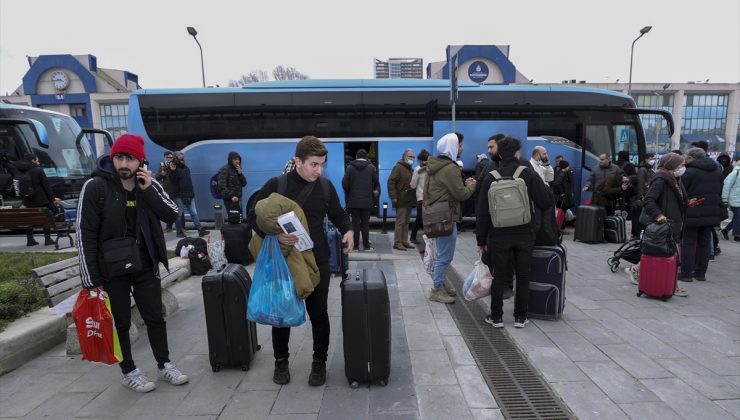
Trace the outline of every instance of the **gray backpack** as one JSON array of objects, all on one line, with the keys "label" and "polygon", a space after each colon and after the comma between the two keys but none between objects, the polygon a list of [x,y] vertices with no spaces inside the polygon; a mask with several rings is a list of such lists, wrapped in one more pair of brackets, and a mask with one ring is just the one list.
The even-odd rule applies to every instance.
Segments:
[{"label": "gray backpack", "polygon": [[519,166],[516,170],[512,177],[502,177],[500,173],[496,170],[490,172],[494,179],[489,188],[488,195],[489,211],[493,226],[497,228],[503,228],[528,224],[531,220],[531,213],[530,200],[527,187],[525,182],[520,176],[526,166]]}]

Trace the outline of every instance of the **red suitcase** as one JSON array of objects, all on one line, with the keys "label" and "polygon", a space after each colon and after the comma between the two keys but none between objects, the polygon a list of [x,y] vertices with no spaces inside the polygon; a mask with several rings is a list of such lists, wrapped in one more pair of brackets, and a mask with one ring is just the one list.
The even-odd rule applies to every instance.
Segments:
[{"label": "red suitcase", "polygon": [[637,297],[641,296],[643,293],[649,296],[659,298],[666,301],[672,297],[676,287],[677,279],[678,260],[676,255],[669,257],[661,257],[642,255],[640,259],[639,281]]}]

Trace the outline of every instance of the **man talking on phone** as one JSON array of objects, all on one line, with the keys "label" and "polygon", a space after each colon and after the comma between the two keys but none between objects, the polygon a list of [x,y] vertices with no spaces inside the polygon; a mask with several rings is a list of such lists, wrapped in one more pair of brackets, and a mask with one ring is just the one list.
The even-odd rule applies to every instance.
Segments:
[{"label": "man talking on phone", "polygon": [[[103,289],[108,294],[123,357],[120,363],[123,386],[137,392],[150,392],[157,386],[134,364],[129,336],[131,317],[130,295],[132,295],[147,328],[147,334],[157,366],[157,379],[176,385],[184,384],[189,380],[169,359],[166,324],[162,314],[159,262],[169,268],[161,222],[173,223],[178,215],[178,208],[147,169],[143,137],[125,134],[115,140],[109,155],[101,156],[91,178],[83,186],[78,203],[76,232],[82,285],[87,289]],[[110,255],[116,256],[110,262]]]}]

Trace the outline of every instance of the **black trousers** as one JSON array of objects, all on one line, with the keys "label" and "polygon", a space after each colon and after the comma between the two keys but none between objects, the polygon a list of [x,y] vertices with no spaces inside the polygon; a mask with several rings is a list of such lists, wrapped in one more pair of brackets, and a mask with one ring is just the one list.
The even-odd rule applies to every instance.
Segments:
[{"label": "black trousers", "polygon": [[416,206],[417,211],[415,220],[412,229],[410,236],[411,236],[411,239],[417,240],[417,235],[419,228],[422,228],[422,232],[423,230],[422,205],[422,201],[417,201],[417,208]]},{"label": "black trousers", "polygon": [[358,249],[360,242],[360,233],[362,236],[364,249],[370,247],[369,230],[369,221],[372,210],[371,208],[350,208],[349,211],[351,218],[353,227],[354,239],[354,247]]},{"label": "black trousers", "polygon": [[104,284],[104,289],[108,294],[122,352],[123,359],[119,366],[124,374],[134,370],[136,366],[132,357],[129,330],[131,322],[131,313],[130,296],[132,292],[136,304],[147,328],[147,333],[152,351],[159,368],[163,368],[165,363],[170,361],[167,338],[166,324],[162,314],[161,291],[160,280],[150,268],[139,273],[113,278]]},{"label": "black trousers", "polygon": [[[311,322],[313,339],[313,359],[326,362],[328,353],[330,334],[330,326],[327,308],[327,303],[331,273],[330,270],[329,261],[318,263],[320,274],[320,282],[314,291],[305,300],[305,306]],[[289,341],[291,328],[282,328],[272,327],[272,336],[273,350],[275,359],[285,358],[289,357]]]},{"label": "black trousers", "polygon": [[534,243],[532,239],[512,242],[494,242],[487,245],[491,248],[494,270],[494,281],[492,286],[491,313],[493,317],[499,317],[503,315],[503,288],[512,282],[512,271],[510,265],[513,264],[516,275],[516,287],[514,317],[526,316],[528,307],[529,291],[529,281]]}]

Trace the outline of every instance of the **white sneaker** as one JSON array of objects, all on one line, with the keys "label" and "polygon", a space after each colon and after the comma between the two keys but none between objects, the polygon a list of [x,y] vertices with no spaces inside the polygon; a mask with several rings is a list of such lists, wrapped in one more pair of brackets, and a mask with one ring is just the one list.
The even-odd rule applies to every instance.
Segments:
[{"label": "white sneaker", "polygon": [[170,362],[166,362],[163,369],[158,369],[158,379],[161,380],[170,382],[173,385],[180,385],[184,384],[188,382],[188,376],[184,374],[177,368],[175,364]]},{"label": "white sneaker", "polygon": [[633,270],[633,267],[626,267],[624,270],[625,272],[628,276],[630,280],[633,284],[638,285],[639,283],[639,274]]},{"label": "white sneaker", "polygon": [[156,384],[147,378],[138,368],[128,373],[123,375],[122,380],[122,385],[136,392],[144,393],[152,391],[156,388]]}]

